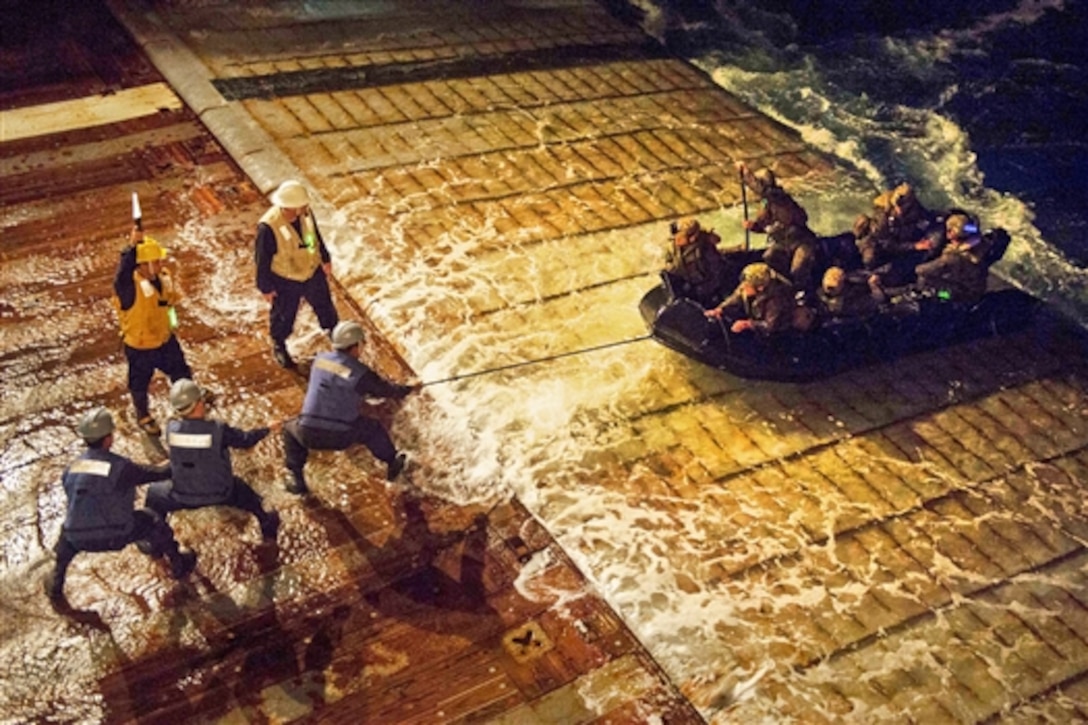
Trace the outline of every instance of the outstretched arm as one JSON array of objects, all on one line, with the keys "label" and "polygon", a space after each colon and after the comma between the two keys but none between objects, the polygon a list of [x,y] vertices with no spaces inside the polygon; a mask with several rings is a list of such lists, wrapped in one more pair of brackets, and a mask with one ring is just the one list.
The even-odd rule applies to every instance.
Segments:
[{"label": "outstretched arm", "polygon": [[114,291],[118,298],[122,310],[128,310],[135,302],[136,291],[133,276],[137,266],[136,257],[136,246],[142,239],[142,233],[134,228],[130,236],[131,243],[124,248],[121,252],[120,258],[113,282]]},{"label": "outstretched arm", "polygon": [[355,390],[363,397],[386,398],[393,398],[397,399],[405,397],[416,388],[411,386],[396,384],[387,381],[371,370],[362,375]]},{"label": "outstretched arm", "polygon": [[223,442],[226,447],[238,449],[246,449],[251,448],[265,438],[270,432],[270,427],[262,427],[250,430],[244,430],[228,425],[224,425]]},{"label": "outstretched arm", "polygon": [[151,466],[137,463],[132,461],[128,461],[120,477],[120,485],[128,488],[132,488],[157,481],[169,479],[172,473],[170,465]]}]

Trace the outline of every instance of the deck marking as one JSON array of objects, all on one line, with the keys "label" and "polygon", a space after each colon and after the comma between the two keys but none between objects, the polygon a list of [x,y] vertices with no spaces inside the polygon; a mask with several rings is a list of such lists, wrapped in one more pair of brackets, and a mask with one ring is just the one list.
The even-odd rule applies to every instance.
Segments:
[{"label": "deck marking", "polygon": [[155,114],[162,110],[179,110],[183,105],[181,101],[165,83],[160,82],[133,88],[122,89],[106,95],[98,95],[8,110],[0,112],[0,142],[5,142],[118,122]]}]

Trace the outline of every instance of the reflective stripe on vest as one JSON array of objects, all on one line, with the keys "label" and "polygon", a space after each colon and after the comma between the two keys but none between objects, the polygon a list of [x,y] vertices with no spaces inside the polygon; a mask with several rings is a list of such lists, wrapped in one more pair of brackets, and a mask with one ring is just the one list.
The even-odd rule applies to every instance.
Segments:
[{"label": "reflective stripe on vest", "polygon": [[63,476],[63,484],[68,500],[65,520],[63,527],[66,537],[74,543],[99,541],[119,536],[131,531],[134,524],[133,513],[135,490],[120,488],[120,478],[125,462],[121,457],[103,450],[90,449],[68,467]]},{"label": "reflective stripe on vest", "polygon": [[172,497],[180,502],[192,505],[217,503],[225,500],[231,493],[233,478],[229,449],[223,445],[223,423],[216,421],[193,419],[170,420],[167,427],[167,441],[172,472]]},{"label": "reflective stripe on vest", "polygon": [[272,231],[276,239],[276,251],[270,262],[271,271],[278,276],[292,281],[303,282],[309,280],[314,274],[321,263],[321,258],[317,248],[316,228],[312,214],[308,209],[300,216],[302,235],[301,237],[292,224],[288,222],[279,207],[272,207],[261,217],[260,222],[266,224]]},{"label": "reflective stripe on vest", "polygon": [[133,305],[127,310],[121,310],[119,300],[113,298],[118,310],[123,341],[128,346],[136,349],[145,350],[155,349],[165,344],[173,334],[170,316],[170,308],[178,302],[178,295],[169,274],[164,270],[159,273],[162,291],[157,290],[153,283],[134,272],[135,298]]},{"label": "reflective stripe on vest", "polygon": [[106,461],[84,459],[80,459],[73,463],[68,469],[71,474],[87,474],[104,478],[108,478],[111,470],[111,464]]},{"label": "reflective stripe on vest", "polygon": [[314,360],[300,418],[302,424],[311,427],[332,430],[346,430],[359,416],[361,397],[356,390],[359,381],[366,369],[359,361],[342,350],[320,353]]}]

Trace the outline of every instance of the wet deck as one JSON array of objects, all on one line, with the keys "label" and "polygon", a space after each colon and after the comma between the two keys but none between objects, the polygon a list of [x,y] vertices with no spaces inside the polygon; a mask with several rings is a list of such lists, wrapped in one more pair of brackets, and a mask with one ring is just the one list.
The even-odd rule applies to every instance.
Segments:
[{"label": "wet deck", "polygon": [[[5,241],[2,252],[2,455],[5,606],[0,721],[141,722],[234,721],[451,722],[506,715],[512,722],[627,721],[637,713],[663,712],[679,723],[699,719],[616,615],[589,588],[559,547],[516,500],[465,507],[391,488],[363,452],[354,463],[329,456],[311,472],[322,498],[305,502],[283,493],[279,443],[263,442],[255,454],[237,454],[237,468],[285,516],[277,547],[262,546],[254,522],[226,511],[187,512],[172,518],[179,539],[201,556],[191,584],[174,585],[136,551],[77,557],[66,587],[74,612],[52,613],[40,588],[63,510],[58,474],[79,448],[70,426],[92,404],[107,404],[120,418],[120,451],[144,461],[155,453],[137,435],[124,386],[124,367],[109,299],[114,265],[130,223],[130,192],[139,192],[147,231],[168,245],[189,299],[182,309],[182,337],[197,378],[218,392],[217,415],[251,427],[298,410],[303,379],[277,367],[269,354],[260,307],[253,305],[251,236],[265,199],[177,96],[124,94],[126,89],[157,88],[162,79],[105,9],[91,5],[65,16],[59,28],[26,24],[27,42],[6,51],[5,130],[17,128],[1,144]],[[398,355],[372,330],[368,348],[372,363],[397,380],[410,374]],[[535,555],[548,557],[524,589],[523,564]],[[154,408],[165,417],[165,380],[153,386]],[[322,463],[336,467],[336,490],[323,486]],[[312,332],[295,349],[305,356],[321,344]],[[357,306],[337,287],[336,304],[346,314]],[[121,96],[117,112],[100,113],[104,104]]]},{"label": "wet deck", "polygon": [[[768,163],[819,212],[820,190],[867,199],[855,178],[589,2],[457,8],[436,23],[423,3],[268,6],[260,11],[217,2],[111,3],[156,66],[94,5],[27,29],[35,41],[6,46],[4,107],[28,117],[43,105],[168,82],[187,107],[132,101],[135,115],[3,141],[2,452],[5,608],[0,710],[15,720],[441,722],[1067,722],[1088,717],[1088,496],[1088,411],[1083,337],[1048,316],[1027,332],[853,372],[815,386],[750,384],[687,362],[643,338],[636,300],[654,281],[666,221],[691,213],[729,229],[739,218],[732,160]],[[297,411],[304,383],[272,363],[252,282],[251,233],[266,191],[287,175],[300,175],[320,197],[319,217],[334,249],[339,309],[363,316],[372,329],[371,361],[388,376],[435,382],[496,367],[505,371],[434,385],[385,417],[416,455],[412,492],[386,486],[368,456],[315,456],[309,502],[282,493],[278,444],[266,443],[236,464],[286,517],[277,548],[260,547],[255,523],[219,510],[177,516],[178,536],[202,555],[194,583],[174,587],[136,551],[78,559],[68,582],[77,617],[48,613],[39,586],[62,515],[57,475],[78,449],[70,424],[93,402],[128,411],[108,292],[117,250],[128,226],[129,193],[139,191],[147,228],[171,247],[188,293],[181,336],[200,381],[220,391],[219,414],[247,426]],[[294,352],[311,355],[321,340],[305,313]],[[131,419],[122,420],[122,451],[145,457]]]}]

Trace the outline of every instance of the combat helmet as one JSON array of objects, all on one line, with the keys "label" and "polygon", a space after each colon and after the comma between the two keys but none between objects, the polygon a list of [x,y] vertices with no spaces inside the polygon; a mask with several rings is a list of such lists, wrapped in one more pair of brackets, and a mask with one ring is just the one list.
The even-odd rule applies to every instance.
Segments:
[{"label": "combat helmet", "polygon": [[688,217],[682,219],[676,224],[674,234],[674,241],[678,246],[682,246],[694,240],[701,229],[701,224],[694,218]]},{"label": "combat helmet", "polygon": [[764,193],[768,190],[777,186],[777,180],[773,171],[768,168],[764,167],[755,171],[752,175],[752,179],[754,183],[755,191],[760,194]]},{"label": "combat helmet", "polygon": [[770,266],[762,262],[758,262],[747,265],[743,269],[739,278],[742,283],[749,284],[757,288],[762,288],[766,286],[770,283],[774,276]]},{"label": "combat helmet", "polygon": [[846,273],[841,267],[835,266],[828,268],[823,277],[821,287],[823,291],[827,296],[834,297],[842,293],[846,282]]},{"label": "combat helmet", "polygon": [[893,206],[902,209],[908,208],[917,203],[917,200],[912,187],[909,183],[901,183],[892,190],[890,199]]},{"label": "combat helmet", "polygon": [[946,219],[945,228],[947,239],[955,241],[961,240],[968,237],[967,228],[970,224],[970,219],[966,214],[956,213],[951,215]]},{"label": "combat helmet", "polygon": [[687,218],[681,219],[677,226],[677,233],[687,237],[689,237],[697,233],[701,230],[701,226],[698,220],[694,218],[689,217]]}]

